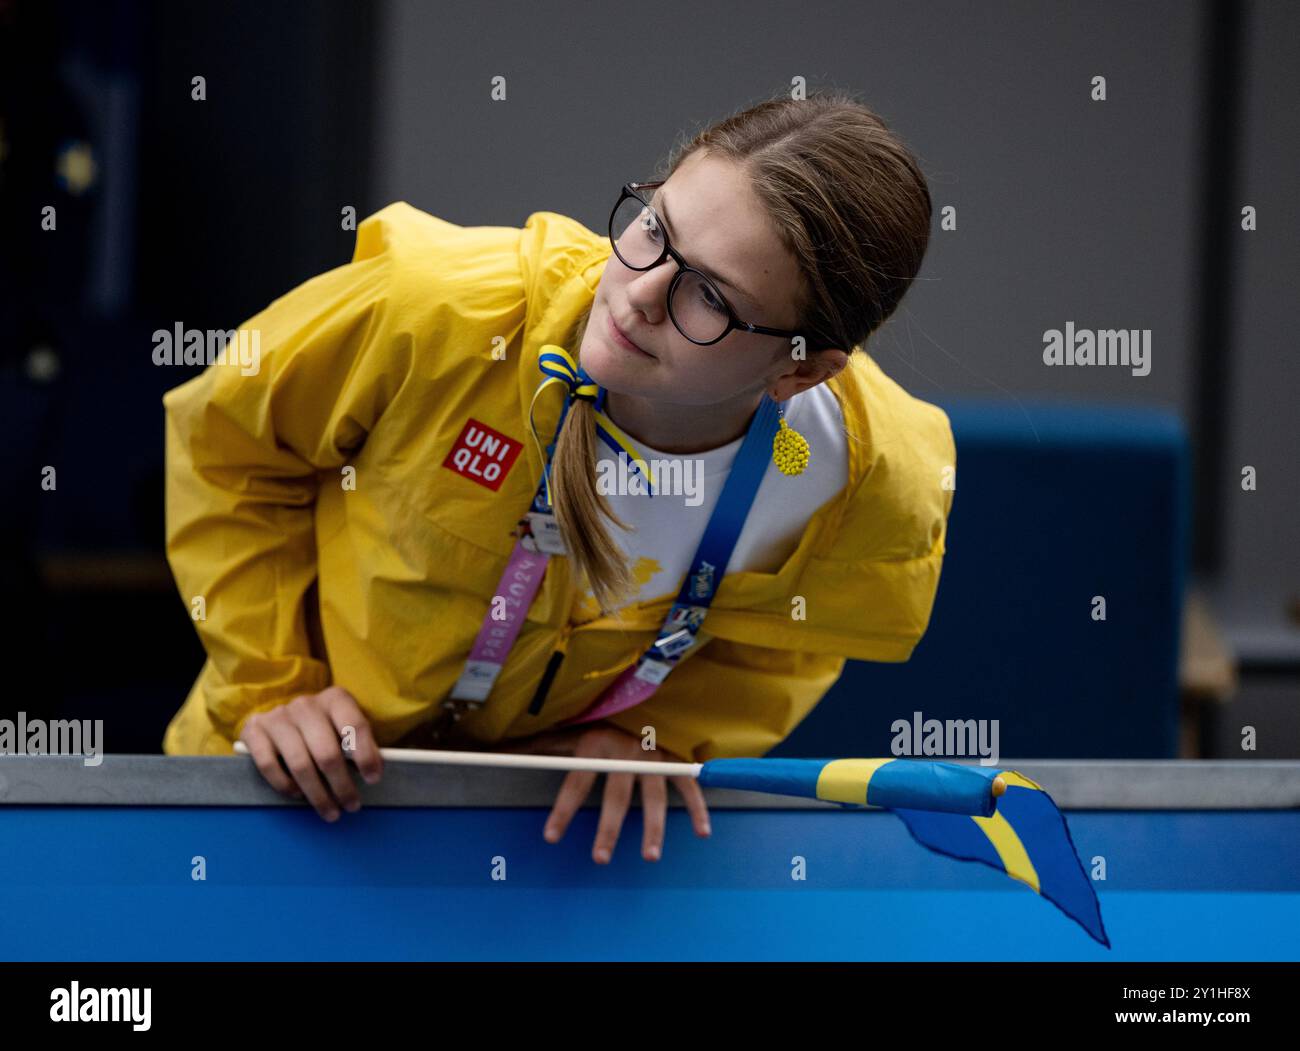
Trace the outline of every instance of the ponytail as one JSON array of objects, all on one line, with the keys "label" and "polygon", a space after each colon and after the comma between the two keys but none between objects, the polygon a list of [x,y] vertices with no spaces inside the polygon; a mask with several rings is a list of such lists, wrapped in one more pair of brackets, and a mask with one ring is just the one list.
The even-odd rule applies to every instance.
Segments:
[{"label": "ponytail", "polygon": [[[574,580],[585,582],[604,614],[613,612],[632,595],[635,582],[622,550],[610,535],[601,519],[607,518],[626,531],[631,527],[615,515],[596,487],[597,440],[594,404],[590,400],[574,398],[571,404],[558,437],[551,467],[554,510],[569,557]],[[572,346],[580,348],[590,315],[590,309],[581,322]]]}]

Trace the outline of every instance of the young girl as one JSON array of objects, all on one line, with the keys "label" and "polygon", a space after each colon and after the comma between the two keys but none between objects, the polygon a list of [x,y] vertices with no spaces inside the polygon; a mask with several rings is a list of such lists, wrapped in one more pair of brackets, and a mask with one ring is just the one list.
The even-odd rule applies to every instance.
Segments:
[{"label": "young girl", "polygon": [[[209,657],[163,742],[166,753],[228,754],[241,737],[274,788],[309,800],[327,821],[360,805],[346,758],[372,783],[381,776],[380,745],[529,750],[688,761],[763,754],[787,736],[838,678],[846,660],[906,661],[928,625],[943,556],[956,450],[944,412],[905,393],[862,349],[917,276],[928,243],[931,197],[914,158],[872,112],[846,92],[820,92],[804,100],[772,99],[719,123],[676,150],[661,180],[611,187],[608,233],[552,212],[533,213],[522,227],[459,227],[398,202],[361,223],[353,261],[292,290],[246,324],[248,344],[261,348],[257,370],[218,363],[166,395],[168,557]],[[633,775],[608,776],[593,858],[608,861],[632,797]],[[664,777],[641,777],[645,859],[659,857],[667,803]],[[595,774],[569,774],[544,831],[556,841],[594,784]],[[698,835],[708,835],[708,816],[696,782],[677,778]]]}]

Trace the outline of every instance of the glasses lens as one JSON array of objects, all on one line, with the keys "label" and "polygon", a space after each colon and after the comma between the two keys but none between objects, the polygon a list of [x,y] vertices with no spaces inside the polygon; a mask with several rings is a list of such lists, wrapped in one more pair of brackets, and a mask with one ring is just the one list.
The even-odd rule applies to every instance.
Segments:
[{"label": "glasses lens", "polygon": [[729,317],[727,308],[715,286],[701,275],[693,271],[687,271],[682,274],[673,292],[669,305],[670,314],[679,328],[688,338],[701,342],[710,342],[721,337],[728,327]]},{"label": "glasses lens", "polygon": [[610,235],[616,253],[625,264],[632,268],[643,269],[653,264],[663,250],[664,238],[656,213],[635,198],[627,197],[621,202],[611,218]]}]

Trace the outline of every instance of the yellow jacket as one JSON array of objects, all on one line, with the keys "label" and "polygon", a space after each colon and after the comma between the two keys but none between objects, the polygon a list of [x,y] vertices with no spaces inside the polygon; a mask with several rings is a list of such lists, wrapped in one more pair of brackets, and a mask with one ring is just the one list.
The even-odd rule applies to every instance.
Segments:
[{"label": "yellow jacket", "polygon": [[[229,754],[247,716],[336,683],[356,696],[383,746],[416,737],[435,715],[463,667],[514,544],[512,532],[534,494],[543,468],[527,422],[541,345],[570,346],[611,251],[607,238],[556,212],[534,212],[522,227],[461,227],[397,202],[361,223],[353,262],[316,277],[276,300],[242,327],[261,339],[258,372],[219,362],[166,394],[166,554],[208,656],[188,698],[167,729],[163,749],[170,754]],[[778,573],[726,573],[696,644],[650,699],[610,720],[635,733],[654,725],[660,747],[692,759],[761,755],[787,736],[837,679],[846,659],[905,662],[928,625],[944,553],[956,450],[945,412],[904,392],[860,348],[830,385],[839,398],[849,436],[849,485],[815,512],[797,548]],[[534,734],[584,709],[653,642],[676,593],[624,610],[624,626],[605,616],[573,627],[569,617],[576,597],[566,557],[554,557],[487,705],[458,724],[476,742]],[[495,491],[443,465],[470,417],[523,447]],[[564,389],[557,383],[537,400],[537,427],[545,441],[558,421]],[[567,650],[538,717],[525,710],[555,648]]]}]

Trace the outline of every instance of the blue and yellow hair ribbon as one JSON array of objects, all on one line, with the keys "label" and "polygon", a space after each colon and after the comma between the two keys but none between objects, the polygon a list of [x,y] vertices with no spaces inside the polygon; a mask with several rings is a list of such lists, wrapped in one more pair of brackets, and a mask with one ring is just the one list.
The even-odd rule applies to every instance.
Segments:
[{"label": "blue and yellow hair ribbon", "polygon": [[580,368],[574,358],[562,347],[550,343],[541,348],[538,361],[538,369],[546,377],[537,387],[530,405],[529,415],[530,427],[542,461],[547,505],[553,506],[550,482],[550,463],[537,432],[534,416],[534,410],[538,395],[553,383],[564,383],[568,391],[557,429],[557,435],[573,399],[593,401],[597,432],[615,453],[624,452],[630,464],[647,480],[649,495],[653,496],[655,489],[655,479],[650,465],[640,454],[630,439],[603,411],[605,391]]},{"label": "blue and yellow hair ribbon", "polygon": [[1080,860],[1063,815],[1046,791],[1019,772],[970,765],[915,759],[758,759],[713,759],[702,764],[698,777],[701,786],[800,796],[850,806],[877,806],[894,810],[917,842],[933,851],[955,859],[981,862],[1025,884],[1082,926],[1092,938],[1109,948],[1097,896]]}]

